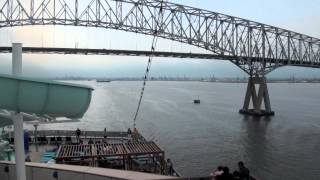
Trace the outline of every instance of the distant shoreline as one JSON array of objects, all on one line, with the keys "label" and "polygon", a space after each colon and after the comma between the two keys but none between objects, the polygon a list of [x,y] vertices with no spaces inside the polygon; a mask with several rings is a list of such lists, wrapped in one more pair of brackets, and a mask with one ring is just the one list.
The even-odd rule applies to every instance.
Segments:
[{"label": "distant shoreline", "polygon": [[[246,83],[249,81],[245,80],[223,79],[212,80],[200,79],[189,79],[185,80],[181,79],[151,79],[147,81],[160,82],[197,82],[216,83]],[[144,81],[141,79],[135,79],[117,78],[103,79],[75,78],[55,78],[52,80],[69,81],[97,81],[97,83],[101,83],[117,81],[117,82],[124,81]],[[307,79],[287,80],[275,80],[271,79],[266,81],[268,82],[266,83],[286,83],[290,84],[297,83],[320,83],[320,81],[319,79],[313,80]]]}]

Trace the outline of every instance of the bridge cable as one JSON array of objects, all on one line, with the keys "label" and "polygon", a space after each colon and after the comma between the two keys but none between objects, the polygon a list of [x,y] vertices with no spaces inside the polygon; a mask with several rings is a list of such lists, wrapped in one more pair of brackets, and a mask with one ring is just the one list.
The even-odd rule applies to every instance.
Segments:
[{"label": "bridge cable", "polygon": [[[155,30],[153,34],[153,38],[151,48],[151,53],[148,59],[148,62],[146,70],[143,81],[142,90],[141,88],[140,96],[136,112],[135,113],[133,121],[133,127],[135,130],[136,126],[136,122],[140,109],[146,85],[146,81],[148,80],[151,67],[153,58],[154,56],[155,48],[157,44],[158,39],[158,35],[161,30],[161,28],[163,20],[164,15],[163,10],[163,0],[161,0],[160,5],[160,7],[157,21],[155,23]],[[159,26],[159,30],[158,28]]]}]

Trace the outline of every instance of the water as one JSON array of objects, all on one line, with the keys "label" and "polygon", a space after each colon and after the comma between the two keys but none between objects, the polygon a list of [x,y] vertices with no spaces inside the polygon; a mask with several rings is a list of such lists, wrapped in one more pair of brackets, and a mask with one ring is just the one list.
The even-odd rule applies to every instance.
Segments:
[{"label": "water", "polygon": [[[256,177],[261,180],[289,179],[293,180],[304,179],[313,180],[320,179],[320,155],[320,113],[319,109],[320,101],[320,84],[269,84],[272,107],[276,114],[273,118],[252,118],[238,114],[238,110],[242,105],[245,92],[246,84],[205,83],[200,82],[148,82],[140,114],[137,123],[139,128],[143,135],[159,143],[162,148],[166,151],[166,155],[172,159],[177,170],[185,176],[199,176],[208,175],[217,165],[228,165],[233,171],[236,167],[236,163],[240,160],[244,161]],[[39,126],[39,129],[74,129],[78,127],[84,130],[103,130],[106,126],[107,130],[124,130],[132,125],[132,120],[137,103],[142,82],[122,82],[100,83],[86,81],[88,82],[77,82],[95,87],[90,108],[81,123],[48,125]],[[202,100],[200,105],[193,104],[193,100],[198,97]]]}]

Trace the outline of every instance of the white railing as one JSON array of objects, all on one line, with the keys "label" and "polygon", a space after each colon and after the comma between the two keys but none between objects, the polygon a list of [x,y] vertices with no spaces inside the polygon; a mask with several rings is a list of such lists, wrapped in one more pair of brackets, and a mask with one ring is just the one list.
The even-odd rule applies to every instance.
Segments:
[{"label": "white railing", "polygon": [[[50,164],[36,163],[30,162],[32,163],[26,163],[26,168],[27,180],[74,180],[72,179],[81,180],[110,180],[131,179],[135,179],[139,180],[148,179],[152,180],[161,179],[175,179],[175,177],[171,177],[159,175],[138,172],[118,170],[102,168],[98,168],[85,166],[75,166],[55,164]],[[0,180],[16,180],[15,166],[15,162],[4,161],[0,161]]]}]

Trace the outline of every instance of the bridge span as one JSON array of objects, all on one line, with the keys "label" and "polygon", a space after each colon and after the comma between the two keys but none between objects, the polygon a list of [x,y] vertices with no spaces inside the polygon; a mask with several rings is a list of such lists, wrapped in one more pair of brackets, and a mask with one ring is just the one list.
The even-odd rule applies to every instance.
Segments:
[{"label": "bridge span", "polygon": [[[82,48],[70,48],[48,47],[22,47],[23,53],[32,54],[62,54],[66,55],[70,54],[79,55],[99,55],[122,56],[140,56],[147,57],[151,56],[160,57],[183,58],[195,59],[212,60],[231,60],[237,58],[234,56],[224,56],[211,53],[176,52],[170,51],[172,52],[166,51],[154,51],[154,52],[143,50],[136,50],[114,49],[104,49]],[[283,66],[284,65],[296,66],[305,67],[316,68],[320,68],[320,63],[302,62],[299,64],[293,63],[295,64],[287,64],[290,62],[284,62]],[[0,46],[0,53],[12,53],[12,47],[8,46]],[[258,58],[252,58],[251,61],[254,62],[258,62],[261,60]],[[273,59],[269,59],[270,62],[273,62]],[[241,58],[246,58],[245,56]]]},{"label": "bridge span", "polygon": [[[108,29],[113,29],[155,36],[196,46],[207,50],[220,57],[214,59],[225,59],[230,61],[250,75],[244,106],[240,112],[258,115],[267,115],[272,114],[269,98],[265,75],[275,69],[284,65],[302,66],[319,68],[320,64],[320,39],[281,28],[219,13],[160,0],[90,0],[87,2],[75,0],[71,1],[61,0],[0,0],[0,28],[31,25],[61,25],[91,27],[96,27]],[[252,99],[253,108],[249,110],[249,105]],[[257,94],[255,84],[260,86]],[[262,102],[264,101],[264,110],[262,110]]]},{"label": "bridge span", "polygon": [[[38,54],[63,54],[68,55],[66,54],[85,55],[99,55],[122,56],[144,56],[148,57],[151,56],[160,57],[183,58],[203,59],[212,60],[214,59],[219,60],[229,60],[218,55],[206,53],[192,53],[178,52],[158,51],[154,51],[154,52],[142,50],[131,50],[109,49],[98,49],[76,48],[68,48],[46,47],[22,47],[22,49],[23,53]],[[9,47],[0,47],[0,53],[11,53],[12,51],[12,47],[7,46]]]}]

